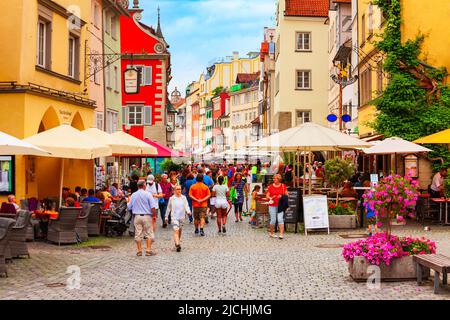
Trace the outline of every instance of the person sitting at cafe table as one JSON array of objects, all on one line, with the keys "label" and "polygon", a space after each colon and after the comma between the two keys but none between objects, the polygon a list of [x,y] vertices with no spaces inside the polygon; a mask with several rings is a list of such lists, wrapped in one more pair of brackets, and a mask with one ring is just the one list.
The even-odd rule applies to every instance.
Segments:
[{"label": "person sitting at cafe table", "polygon": [[99,198],[95,197],[95,191],[93,189],[89,189],[88,193],[88,197],[87,197],[82,201],[85,202],[89,202],[96,203],[101,202]]},{"label": "person sitting at cafe table", "polygon": [[81,192],[81,188],[82,187],[78,186],[75,188],[75,192],[76,198],[73,198],[77,201],[80,201]]},{"label": "person sitting at cafe table", "polygon": [[74,198],[69,197],[67,198],[66,198],[65,202],[65,206],[68,207],[75,207],[75,204],[76,202]]},{"label": "person sitting at cafe table", "polygon": [[84,199],[88,197],[88,190],[86,188],[82,188],[81,191],[80,196],[80,200],[79,200],[80,202],[84,201]]},{"label": "person sitting at cafe table", "polygon": [[66,187],[63,187],[62,192],[62,196],[63,200],[65,200],[69,197],[73,198],[74,199],[78,198],[77,197],[75,194],[71,193],[70,188]]},{"label": "person sitting at cafe table", "polygon": [[18,206],[17,201],[15,195],[9,195],[7,199],[8,201],[8,203],[12,204],[16,210],[17,213],[20,209],[19,204]]},{"label": "person sitting at cafe table", "polygon": [[356,198],[358,198],[358,194],[356,190],[353,187],[352,183],[350,182],[346,182],[343,187],[339,194],[340,194],[341,197]]},{"label": "person sitting at cafe table", "polygon": [[446,168],[442,168],[434,175],[430,189],[430,197],[433,198],[438,198],[442,197],[444,189],[444,180],[448,175],[447,169]]}]

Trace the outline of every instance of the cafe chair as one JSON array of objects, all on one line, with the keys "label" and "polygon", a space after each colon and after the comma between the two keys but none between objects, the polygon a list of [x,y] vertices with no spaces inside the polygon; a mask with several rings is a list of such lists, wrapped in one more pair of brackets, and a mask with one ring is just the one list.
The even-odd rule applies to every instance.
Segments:
[{"label": "cafe chair", "polygon": [[28,201],[27,199],[21,199],[20,202],[20,208],[24,210],[29,210],[29,206]]},{"label": "cafe chair", "polygon": [[51,242],[56,243],[59,245],[64,244],[74,244],[78,242],[76,232],[75,230],[78,216],[80,216],[82,208],[68,207],[60,207],[58,218],[54,220],[50,219],[48,230],[47,240]]},{"label": "cafe chair", "polygon": [[6,265],[6,258],[5,253],[6,251],[9,247],[9,239],[11,232],[10,232],[15,222],[13,219],[4,218],[0,218],[0,275],[4,275],[8,277]]},{"label": "cafe chair", "polygon": [[91,209],[88,219],[87,225],[88,235],[91,236],[98,236],[100,235],[99,224],[99,219],[100,219],[102,203],[100,202],[97,203],[83,202],[83,204],[88,203],[88,204],[92,204],[94,205]]},{"label": "cafe chair", "polygon": [[15,225],[13,226],[9,240],[9,245],[11,252],[11,256],[14,258],[24,256],[28,256],[29,259],[30,257],[27,245],[26,240],[28,226],[30,225],[31,213],[26,210],[20,210],[16,217]]},{"label": "cafe chair", "polygon": [[3,202],[0,208],[0,217],[7,218],[15,219],[16,214],[16,210],[15,206],[11,203]]},{"label": "cafe chair", "polygon": [[28,210],[32,212],[33,212],[38,209],[39,205],[39,202],[37,198],[29,198],[28,201]]},{"label": "cafe chair", "polygon": [[76,224],[76,232],[81,241],[83,241],[83,242],[88,240],[88,219],[94,205],[89,203],[82,203],[81,205],[82,209],[81,214],[78,218]]}]

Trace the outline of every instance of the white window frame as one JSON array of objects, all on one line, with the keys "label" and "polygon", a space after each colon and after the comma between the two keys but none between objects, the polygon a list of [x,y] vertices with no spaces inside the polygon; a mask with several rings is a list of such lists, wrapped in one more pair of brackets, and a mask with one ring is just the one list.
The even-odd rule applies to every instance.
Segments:
[{"label": "white window frame", "polygon": [[75,78],[76,55],[76,47],[77,47],[76,43],[76,39],[74,36],[70,35],[69,38],[69,51],[68,72],[68,76],[72,78]]},{"label": "white window frame", "polygon": [[[312,35],[311,37],[311,32],[299,31],[300,32],[296,32],[296,51],[303,52],[301,51],[308,52],[312,51],[312,45],[311,41]],[[309,44],[308,43],[308,48],[305,48],[305,42],[306,36],[308,36]]]},{"label": "white window frame", "polygon": [[[127,69],[132,68],[139,70],[140,74],[140,86],[151,86],[153,82],[153,68],[152,66],[138,65],[127,65]],[[147,79],[146,75],[149,75],[149,79]],[[148,80],[150,81],[145,81]]]},{"label": "white window frame", "polygon": [[[144,106],[130,106],[126,107],[129,109],[127,110],[128,116],[128,124],[131,125],[136,125],[140,126],[144,124]],[[137,115],[140,115],[140,122],[137,121]]]},{"label": "white window frame", "polygon": [[[296,75],[295,82],[296,90],[310,90],[312,89],[311,80],[312,76],[311,75],[311,70],[296,70],[295,77]],[[309,86],[305,86],[305,81],[306,77],[305,76],[306,74],[310,75],[308,77]],[[302,79],[300,87],[299,85],[299,81],[300,73],[302,73],[301,79]]]},{"label": "white window frame", "polygon": [[111,65],[107,65],[105,68],[105,74],[106,78],[105,80],[107,89],[112,89],[111,86]]},{"label": "white window frame", "polygon": [[114,39],[117,39],[117,25],[116,16],[113,14],[111,14],[110,17],[110,22],[111,26],[110,29],[111,33],[111,37]]},{"label": "white window frame", "polygon": [[[301,110],[299,109],[295,111],[295,118],[296,126],[312,121],[312,110]],[[305,114],[308,113],[309,115],[309,121],[306,121],[305,123]],[[301,112],[302,116],[300,118],[299,115]],[[298,120],[301,119],[301,121]]]},{"label": "white window frame", "polygon": [[[38,24],[37,48],[37,65],[42,67],[45,68],[46,66],[46,58],[47,52],[46,48],[47,44],[47,29],[48,25],[43,20],[39,19]],[[42,48],[41,45],[41,26],[43,27],[42,30]]]},{"label": "white window frame", "polygon": [[118,67],[116,66],[114,66],[114,89],[117,93],[119,89],[119,76]]}]

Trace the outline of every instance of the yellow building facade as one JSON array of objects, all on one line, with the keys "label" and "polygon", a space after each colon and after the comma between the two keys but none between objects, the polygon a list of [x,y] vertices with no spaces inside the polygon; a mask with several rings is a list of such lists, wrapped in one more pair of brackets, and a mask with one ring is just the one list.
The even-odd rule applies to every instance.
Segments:
[{"label": "yellow building facade", "polygon": [[[17,0],[0,2],[0,10],[8,13],[0,22],[0,111],[3,115],[0,119],[0,130],[22,139],[63,124],[69,124],[80,130],[88,129],[94,122],[95,101],[87,99],[89,83],[85,81],[85,44],[89,39],[86,22],[90,20],[90,1],[78,0]],[[9,193],[15,193],[18,199],[33,197],[41,198],[59,195],[60,168],[61,160],[41,157],[17,156],[12,158],[9,169],[15,171],[11,182],[12,188],[0,190],[3,196]],[[64,177],[65,185],[72,188],[76,186],[93,187],[93,161],[67,160]],[[6,161],[3,157],[2,170],[7,168]]]},{"label": "yellow building facade", "polygon": [[[369,124],[376,118],[376,108],[370,104],[371,100],[375,99],[385,86],[387,82],[386,78],[381,69],[383,56],[374,47],[373,42],[377,40],[375,35],[382,33],[385,22],[381,10],[376,6],[372,5],[370,0],[358,0],[358,20],[359,80],[360,103],[358,115],[359,123],[358,122],[359,135],[363,138],[376,134]],[[444,66],[450,71],[450,55],[448,46],[444,45],[448,42],[448,34],[446,24],[450,10],[450,2],[446,0],[435,0],[432,5],[422,1],[409,1],[401,0],[401,14],[402,24],[401,29],[403,42],[414,38],[420,33],[425,35],[420,59],[431,66],[438,67]]]},{"label": "yellow building facade", "polygon": [[192,120],[193,144],[194,149],[206,149],[206,141],[212,139],[212,130],[207,130],[207,123],[206,110],[207,102],[213,98],[213,90],[219,87],[230,89],[236,82],[237,75],[240,73],[253,73],[260,72],[260,62],[259,53],[249,53],[247,58],[241,58],[238,52],[233,52],[233,55],[212,64],[208,69],[207,74],[201,74],[199,80],[191,84],[191,88],[196,88],[190,92],[195,92],[195,96],[187,96],[186,100],[187,116],[189,116],[192,106],[198,103],[199,107],[199,115],[198,122],[195,114],[193,114],[194,119]]}]

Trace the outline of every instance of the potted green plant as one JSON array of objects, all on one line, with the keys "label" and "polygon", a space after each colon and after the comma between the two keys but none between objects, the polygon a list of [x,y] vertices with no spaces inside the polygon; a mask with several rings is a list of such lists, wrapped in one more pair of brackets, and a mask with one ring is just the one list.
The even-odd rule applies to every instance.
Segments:
[{"label": "potted green plant", "polygon": [[355,169],[353,163],[348,159],[335,158],[325,161],[325,179],[330,185],[336,189],[336,206],[339,202],[338,190],[343,186],[344,182],[351,178],[355,174]]}]

